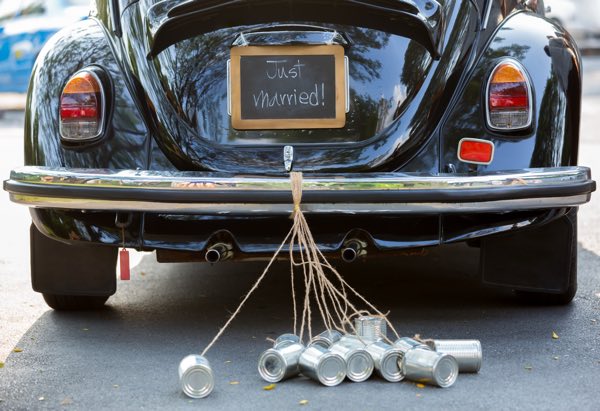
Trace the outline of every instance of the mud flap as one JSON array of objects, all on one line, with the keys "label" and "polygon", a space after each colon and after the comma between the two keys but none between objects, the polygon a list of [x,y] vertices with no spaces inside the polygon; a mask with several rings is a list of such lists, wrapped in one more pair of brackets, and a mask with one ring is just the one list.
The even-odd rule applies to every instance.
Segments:
[{"label": "mud flap", "polygon": [[84,245],[80,246],[68,245],[49,238],[43,234],[32,224],[30,228],[31,276],[33,290],[42,293],[60,295],[109,296],[116,292],[116,271],[117,249],[113,247]]},{"label": "mud flap", "polygon": [[536,291],[546,293],[564,293],[576,280],[577,238],[577,209],[573,209],[565,215],[551,222],[541,226],[482,239],[481,254],[481,272],[483,282],[490,285],[510,287],[517,290]]}]

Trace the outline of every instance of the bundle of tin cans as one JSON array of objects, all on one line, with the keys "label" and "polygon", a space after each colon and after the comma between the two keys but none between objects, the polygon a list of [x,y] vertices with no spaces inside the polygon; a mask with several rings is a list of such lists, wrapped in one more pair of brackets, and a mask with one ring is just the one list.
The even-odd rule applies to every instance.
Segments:
[{"label": "bundle of tin cans", "polygon": [[305,347],[297,335],[285,334],[277,338],[272,348],[267,349],[259,358],[258,367],[259,374],[267,382],[275,383],[302,374],[327,386],[334,386],[339,384],[346,378],[354,382],[366,381],[374,372],[387,381],[398,382],[405,379],[441,387],[450,387],[456,380],[459,372],[479,372],[482,360],[482,351],[480,342],[476,340],[429,340],[425,343],[408,337],[402,337],[391,343],[387,340],[386,321],[380,317],[360,317],[355,320],[356,334],[343,334],[334,330],[327,330],[312,339]]},{"label": "bundle of tin cans", "polygon": [[[270,383],[277,383],[302,374],[326,386],[336,386],[346,379],[355,382],[363,382],[370,378],[373,373],[390,382],[398,382],[404,379],[445,388],[454,385],[459,373],[476,373],[480,370],[482,361],[482,349],[479,340],[432,340],[422,341],[407,337],[403,337],[391,342],[387,337],[385,320],[380,317],[363,316],[356,319],[354,326],[356,334],[343,334],[335,330],[326,330],[304,345],[299,337],[293,334],[283,334],[275,340],[273,347],[266,350],[260,355],[258,363],[258,372],[263,379]],[[179,368],[179,373],[182,389],[189,397],[200,398],[209,395],[214,386],[214,379],[210,365],[204,357],[197,355],[192,355],[183,359]]]}]

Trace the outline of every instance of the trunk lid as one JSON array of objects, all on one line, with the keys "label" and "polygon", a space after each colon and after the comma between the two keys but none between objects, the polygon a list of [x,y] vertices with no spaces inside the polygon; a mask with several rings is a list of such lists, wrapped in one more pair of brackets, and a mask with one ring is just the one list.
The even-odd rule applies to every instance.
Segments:
[{"label": "trunk lid", "polygon": [[[172,0],[158,1],[143,0],[123,10],[123,39],[126,59],[145,96],[157,126],[156,141],[170,160],[180,169],[259,173],[284,171],[284,146],[294,146],[294,169],[306,171],[332,171],[341,172],[397,169],[432,137],[466,65],[477,26],[477,14],[469,1],[451,0],[430,1],[426,0],[349,0],[324,3],[311,0],[289,0],[284,2],[271,0],[231,1],[193,0],[184,2]],[[314,128],[239,130],[232,126],[230,113],[228,67],[232,45],[292,45],[340,44],[348,61],[349,95],[345,127],[318,129]]]}]

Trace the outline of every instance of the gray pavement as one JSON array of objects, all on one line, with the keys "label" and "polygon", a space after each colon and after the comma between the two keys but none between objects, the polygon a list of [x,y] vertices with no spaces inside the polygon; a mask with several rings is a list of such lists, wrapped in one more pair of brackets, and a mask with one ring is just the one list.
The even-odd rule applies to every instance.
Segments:
[{"label": "gray pavement", "polygon": [[[479,254],[461,245],[432,250],[427,259],[413,256],[340,266],[348,281],[383,310],[391,310],[391,320],[403,335],[419,334],[442,338],[479,338],[484,348],[484,366],[478,375],[462,375],[451,389],[421,388],[412,383],[390,384],[376,378],[360,384],[347,383],[328,389],[302,377],[278,385],[271,391],[265,391],[256,370],[257,355],[269,345],[265,340],[291,330],[291,316],[288,266],[279,263],[239,317],[208,355],[216,373],[216,390],[205,400],[189,400],[178,388],[177,365],[183,356],[203,349],[263,269],[264,263],[241,264],[229,263],[213,266],[186,264],[158,265],[152,255],[145,256],[133,270],[131,283],[120,283],[118,293],[109,300],[109,309],[98,313],[62,314],[45,309],[39,296],[30,291],[28,278],[27,211],[2,199],[0,226],[4,231],[0,238],[0,361],[7,362],[0,372],[0,409],[223,409],[412,409],[565,410],[569,409],[600,410],[600,276],[600,198],[596,197],[580,211],[579,264],[580,292],[569,307],[537,307],[518,304],[505,292],[481,287],[475,277]],[[589,86],[585,88],[581,154],[581,163],[600,171],[600,89]],[[0,154],[2,175],[20,160],[19,118],[1,121],[0,134],[4,149]],[[585,60],[584,67],[592,79],[600,72],[600,59]],[[300,400],[309,400],[306,406],[299,405]]]}]

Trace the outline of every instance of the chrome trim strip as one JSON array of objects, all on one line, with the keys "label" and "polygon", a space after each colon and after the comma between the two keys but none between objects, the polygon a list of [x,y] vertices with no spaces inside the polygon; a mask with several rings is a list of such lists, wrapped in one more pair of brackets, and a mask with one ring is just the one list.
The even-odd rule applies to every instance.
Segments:
[{"label": "chrome trim strip", "polygon": [[494,0],[488,0],[485,13],[483,20],[483,24],[482,29],[483,31],[487,30],[488,25],[492,7],[493,3]]},{"label": "chrome trim strip", "polygon": [[[202,172],[176,172],[137,170],[77,169],[26,166],[12,170],[9,182],[47,186],[128,189],[207,192],[218,191],[290,191],[290,181],[288,176],[249,176]],[[591,170],[586,167],[559,167],[555,168],[541,168],[502,172],[492,172],[475,175],[442,174],[434,175],[411,173],[377,173],[304,175],[303,191],[384,191],[407,190],[413,191],[440,190],[460,190],[491,189],[501,187],[544,187],[567,186],[591,181]]]},{"label": "chrome trim strip", "polygon": [[[567,197],[539,198],[463,203],[392,203],[388,204],[372,203],[356,204],[332,203],[320,204],[314,203],[302,205],[302,209],[305,213],[316,214],[403,214],[417,213],[421,214],[505,212],[509,211],[573,207],[587,203],[590,199],[590,193]],[[10,193],[10,198],[12,202],[33,207],[83,210],[116,211],[137,211],[163,213],[182,213],[228,215],[290,215],[293,211],[293,204],[260,204],[250,203],[234,204],[176,203],[166,203],[135,201],[121,201],[77,199],[42,197]]]}]

